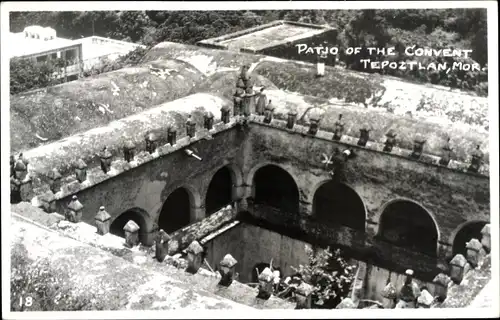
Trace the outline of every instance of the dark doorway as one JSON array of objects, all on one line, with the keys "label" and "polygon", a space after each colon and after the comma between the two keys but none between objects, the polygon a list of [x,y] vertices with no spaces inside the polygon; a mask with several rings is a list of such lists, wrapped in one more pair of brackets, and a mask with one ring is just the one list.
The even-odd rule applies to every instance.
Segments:
[{"label": "dark doorway", "polygon": [[365,232],[365,208],[362,200],[355,191],[346,185],[332,180],[322,185],[315,193],[313,201],[313,212],[318,221],[332,226],[341,225]]},{"label": "dark doorway", "polygon": [[419,205],[413,202],[404,200],[390,203],[382,214],[380,224],[380,235],[383,240],[391,243],[397,246],[402,247],[435,257],[437,254],[437,248],[438,232],[435,223],[427,211]]},{"label": "dark doorway", "polygon": [[126,224],[132,219],[139,227],[139,239],[141,243],[144,243],[144,239],[147,233],[147,228],[145,219],[143,215],[134,210],[130,210],[125,212],[116,218],[112,223],[110,227],[110,233],[117,236],[124,238],[125,237],[125,233],[123,229]]},{"label": "dark doorway", "polygon": [[223,167],[216,172],[211,181],[209,185],[207,193],[205,202],[206,210],[206,216],[210,215],[216,212],[222,208],[232,203],[232,185],[233,185],[231,172],[228,167]]},{"label": "dark doorway", "polygon": [[293,178],[286,171],[275,165],[268,165],[259,169],[255,174],[254,180],[255,192],[255,203],[260,204],[264,204],[279,209],[284,212],[295,213],[299,213],[299,191]]},{"label": "dark doorway", "polygon": [[473,237],[474,238],[480,241],[482,240],[482,236],[481,231],[487,222],[472,222],[467,224],[460,229],[456,235],[453,242],[453,257],[457,254],[462,254],[466,257],[466,243],[470,241]]},{"label": "dark doorway", "polygon": [[159,217],[158,226],[161,229],[170,234],[190,224],[190,197],[188,191],[184,188],[178,188],[168,196],[167,200],[164,203]]}]

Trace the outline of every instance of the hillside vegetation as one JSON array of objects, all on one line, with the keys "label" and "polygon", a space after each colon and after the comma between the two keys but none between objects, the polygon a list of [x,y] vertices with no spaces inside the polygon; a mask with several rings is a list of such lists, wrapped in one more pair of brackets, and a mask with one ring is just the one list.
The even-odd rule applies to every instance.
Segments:
[{"label": "hillside vegetation", "polygon": [[[487,32],[486,9],[405,9],[403,10],[315,10],[239,11],[111,11],[67,12],[11,12],[10,17],[10,29],[14,32],[19,32],[29,25],[49,26],[57,30],[58,36],[75,39],[85,36],[96,35],[140,43],[150,47],[161,42],[168,41],[191,44],[203,39],[219,36],[279,19],[327,25],[338,28],[340,32],[336,40],[340,47],[359,46],[396,47],[399,53],[406,46],[473,49],[469,62],[478,62],[484,70],[473,72],[456,71],[449,72],[422,72],[406,70],[385,70],[391,75],[419,82],[436,84],[475,92],[482,96],[487,95]],[[359,61],[361,56],[348,56],[340,55],[340,61],[346,68],[368,72],[380,72],[363,68]],[[22,78],[16,82],[16,89],[13,93],[40,87],[28,79],[33,79],[24,72]],[[133,59],[129,59],[129,64],[137,63],[145,52],[134,52]],[[17,73],[22,73],[19,66],[11,67],[11,76]],[[420,60],[426,62],[439,62],[437,56]],[[399,61],[407,58],[399,54],[390,58]],[[23,88],[21,79],[25,79],[28,84]],[[100,71],[105,72],[109,67]],[[37,69],[32,72],[41,72]]]}]

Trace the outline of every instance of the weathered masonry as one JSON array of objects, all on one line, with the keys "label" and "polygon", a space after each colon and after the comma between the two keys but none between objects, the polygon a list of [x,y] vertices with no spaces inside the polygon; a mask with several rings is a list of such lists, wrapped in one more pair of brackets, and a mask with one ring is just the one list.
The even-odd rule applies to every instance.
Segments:
[{"label": "weathered masonry", "polygon": [[[232,103],[214,95],[198,93],[149,110],[26,152],[11,164],[13,201],[29,201],[49,212],[68,212],[73,218],[94,225],[102,206],[109,213],[111,233],[119,234],[130,219],[139,227],[139,241],[150,246],[159,228],[172,235],[230,205],[235,209],[238,218],[311,243],[342,246],[354,257],[367,259],[395,270],[413,269],[419,277],[430,277],[447,270],[449,260],[464,248],[464,243],[479,233],[490,217],[488,165],[483,163],[480,150],[466,150],[472,141],[455,147],[457,156],[452,160],[434,144],[427,147],[422,137],[417,135],[420,124],[416,123],[400,135],[408,139],[394,143],[394,134],[403,129],[393,128],[390,116],[378,115],[378,122],[369,130],[356,120],[356,112],[333,106],[321,114],[307,111],[299,118],[297,109],[268,107],[263,115],[252,114],[245,120],[234,112]],[[434,124],[438,137],[446,130]],[[181,240],[179,250],[194,239]]]}]

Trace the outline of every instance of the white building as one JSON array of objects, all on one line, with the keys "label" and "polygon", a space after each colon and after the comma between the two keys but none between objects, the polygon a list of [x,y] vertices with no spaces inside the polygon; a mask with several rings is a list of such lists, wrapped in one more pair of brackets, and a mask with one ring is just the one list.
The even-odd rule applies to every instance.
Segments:
[{"label": "white building", "polygon": [[55,29],[38,26],[30,26],[25,28],[23,32],[15,33],[10,33],[10,45],[7,51],[10,58],[18,57],[31,59],[35,62],[41,62],[57,58],[61,58],[69,62],[64,74],[70,79],[76,78],[84,71],[90,70],[93,67],[99,65],[105,58],[112,61],[142,45],[102,37],[94,36],[73,40],[57,37]]}]

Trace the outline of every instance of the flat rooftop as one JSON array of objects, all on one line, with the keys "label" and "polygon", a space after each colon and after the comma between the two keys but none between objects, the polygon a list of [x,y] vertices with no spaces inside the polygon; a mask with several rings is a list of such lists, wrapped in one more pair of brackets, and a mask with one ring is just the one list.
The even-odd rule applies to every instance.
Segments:
[{"label": "flat rooftop", "polygon": [[259,50],[289,42],[307,38],[332,30],[332,28],[323,26],[279,20],[274,22],[215,38],[206,39],[197,43],[200,45],[207,45],[212,47],[216,47],[233,51],[239,51],[242,49]]},{"label": "flat rooftop", "polygon": [[10,36],[9,43],[11,44],[8,51],[9,55],[9,58],[14,57],[30,55],[66,47],[74,45],[79,44],[71,40],[57,37],[51,40],[46,41],[42,39],[26,38],[24,32],[20,32],[18,33],[10,33],[9,36]]}]

